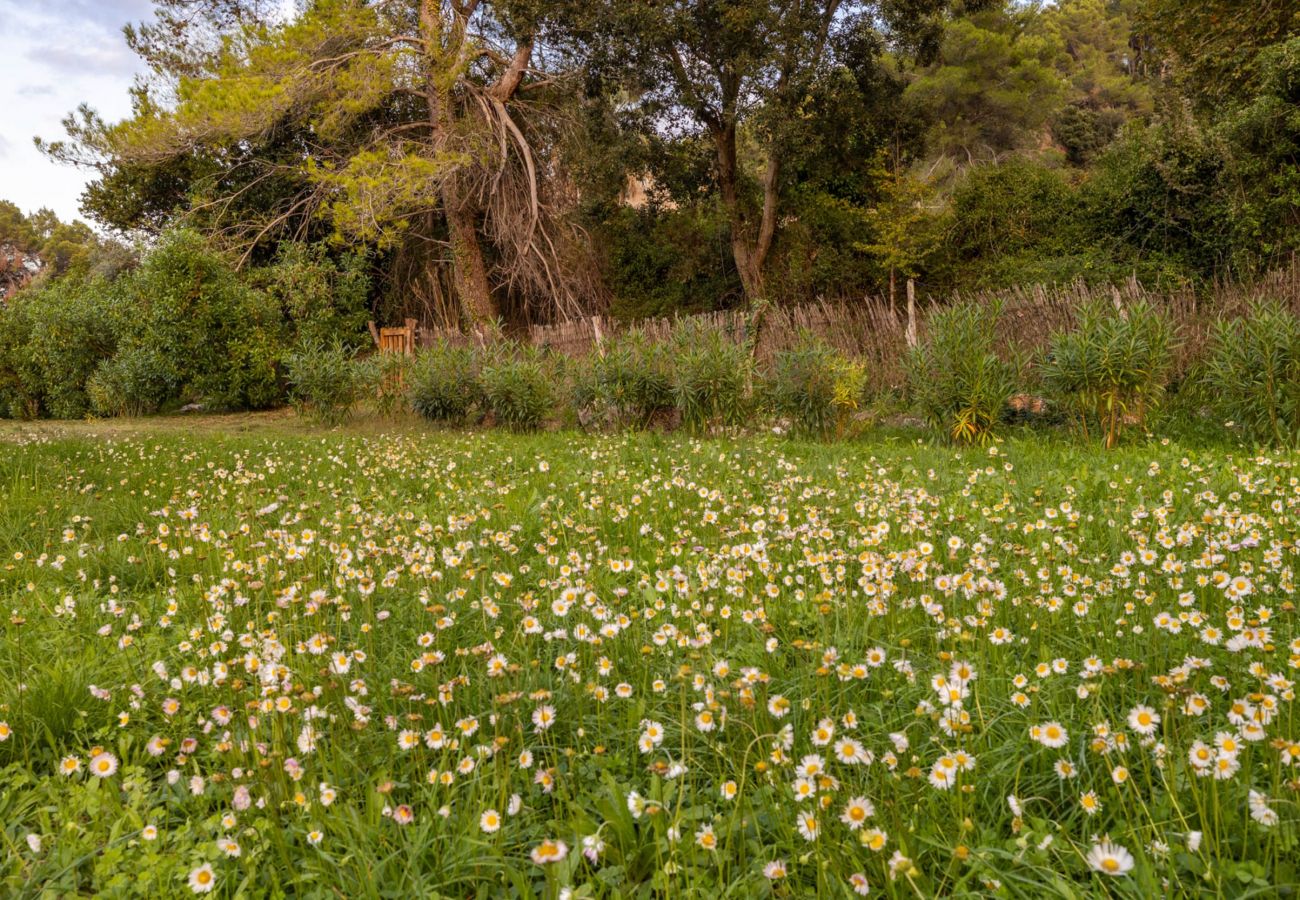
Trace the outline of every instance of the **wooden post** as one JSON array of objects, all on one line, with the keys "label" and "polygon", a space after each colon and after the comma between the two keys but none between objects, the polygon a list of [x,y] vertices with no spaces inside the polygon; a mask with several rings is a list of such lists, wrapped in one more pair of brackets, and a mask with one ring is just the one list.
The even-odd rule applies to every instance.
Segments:
[{"label": "wooden post", "polygon": [[601,327],[599,315],[593,315],[591,319],[593,329],[595,344],[598,354],[603,357],[604,356],[603,339],[603,335]]},{"label": "wooden post", "polygon": [[413,355],[415,348],[415,336],[418,323],[415,318],[406,318],[405,321],[407,332],[404,352],[407,355]]},{"label": "wooden post", "polygon": [[906,341],[909,348],[915,348],[918,342],[916,316],[914,280],[910,277],[907,281],[907,312]]},{"label": "wooden post", "polygon": [[1121,293],[1118,287],[1112,287],[1112,297],[1114,307],[1119,314],[1121,318],[1127,321],[1128,317],[1123,302]]}]

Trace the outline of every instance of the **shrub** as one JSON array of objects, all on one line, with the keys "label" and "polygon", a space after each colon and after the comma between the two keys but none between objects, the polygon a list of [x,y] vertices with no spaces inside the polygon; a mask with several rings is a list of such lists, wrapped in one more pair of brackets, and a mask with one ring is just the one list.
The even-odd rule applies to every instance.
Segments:
[{"label": "shrub", "polygon": [[1103,300],[1092,300],[1079,307],[1076,324],[1073,330],[1054,333],[1041,372],[1048,391],[1074,412],[1085,436],[1099,435],[1107,447],[1115,447],[1126,424],[1142,425],[1149,410],[1159,402],[1167,385],[1172,358],[1173,330],[1168,320],[1143,300],[1122,311]]},{"label": "shrub", "polygon": [[[181,398],[201,399],[218,408],[268,408],[284,400],[280,363],[290,329],[278,300],[250,285],[229,260],[211,249],[197,233],[176,230],[166,234],[138,269],[118,274],[114,280],[77,273],[50,279],[18,295],[0,313],[0,402],[12,415],[80,417],[100,403],[113,414],[135,409],[152,409]],[[98,373],[95,402],[88,394],[91,378]],[[121,362],[99,369],[121,351],[127,353]],[[145,390],[166,390],[167,396],[144,396]]]},{"label": "shrub", "polygon": [[149,348],[136,347],[120,351],[111,358],[102,362],[86,383],[86,391],[92,410],[99,416],[139,416],[156,412],[163,401],[174,394],[176,385],[173,373],[160,354]]},{"label": "shrub", "polygon": [[502,348],[483,367],[481,373],[483,400],[486,409],[494,416],[497,423],[515,431],[530,431],[539,429],[553,409],[555,398],[553,373],[540,353],[530,348]]},{"label": "shrub", "polygon": [[109,282],[103,279],[71,276],[46,282],[19,294],[0,311],[0,389],[11,414],[27,417],[49,415],[64,418],[80,418],[90,410],[85,384],[98,365],[114,353],[117,345],[116,309],[118,296]]},{"label": "shrub", "polygon": [[984,444],[994,435],[1003,411],[1016,388],[1017,366],[999,356],[996,350],[996,322],[1000,312],[1000,304],[965,303],[941,310],[930,318],[927,338],[909,353],[907,363],[909,390],[927,422],[946,437],[956,442]]},{"label": "shrub", "polygon": [[43,394],[41,372],[31,353],[31,321],[25,295],[21,295],[0,307],[0,415],[16,418],[31,419],[40,415]]},{"label": "shrub", "polygon": [[701,431],[714,424],[733,425],[743,422],[746,414],[752,363],[747,345],[733,342],[720,330],[695,321],[686,321],[679,326],[672,341],[673,397],[684,423],[690,430]]},{"label": "shrub", "polygon": [[601,394],[597,368],[603,358],[596,354],[587,354],[570,360],[566,370],[566,383],[571,407],[575,415],[576,424],[583,428],[598,426],[607,418],[607,406]]},{"label": "shrub", "polygon": [[389,352],[378,352],[358,361],[363,392],[370,397],[378,414],[386,418],[392,418],[407,405],[410,386],[410,374],[414,366],[413,358],[405,354]]},{"label": "shrub", "polygon": [[970,167],[955,184],[952,198],[953,234],[949,260],[956,270],[951,275],[961,287],[987,288],[1057,278],[1064,274],[1064,281],[1073,277],[1074,262],[1067,262],[1079,249],[1080,217],[1078,196],[1063,173],[1027,159],[1013,159],[1004,163]]},{"label": "shrub", "polygon": [[160,353],[175,373],[178,392],[217,408],[267,408],[283,400],[284,393],[279,374],[279,361],[287,344],[287,329],[277,302],[244,282],[228,259],[210,249],[198,234],[182,231],[168,234],[139,268],[123,278],[124,301],[131,312],[122,341],[128,345],[150,347]]},{"label": "shrub", "polygon": [[789,418],[797,431],[820,437],[843,432],[849,415],[858,408],[865,390],[866,370],[862,364],[848,359],[824,344],[805,337],[795,348],[778,353],[773,362],[769,391],[774,409],[780,415]]},{"label": "shrub", "polygon": [[347,419],[366,386],[365,372],[354,362],[354,351],[349,350],[339,340],[329,344],[317,341],[298,346],[285,359],[292,400],[301,413],[305,413],[326,424],[335,425]]},{"label": "shrub", "polygon": [[412,409],[421,416],[432,421],[455,423],[463,421],[474,406],[482,401],[482,387],[477,356],[471,348],[454,346],[443,340],[433,346],[420,352],[411,367],[410,375],[409,400]]},{"label": "shrub", "polygon": [[644,428],[657,415],[674,407],[674,397],[672,364],[668,347],[650,339],[641,331],[632,331],[610,343],[602,356],[595,357],[591,362],[595,400],[609,407],[621,424]]},{"label": "shrub", "polygon": [[269,297],[286,320],[295,343],[306,344],[339,340],[349,349],[361,349],[371,341],[366,327],[370,284],[363,255],[355,253],[334,254],[323,244],[307,244],[290,241],[281,245],[273,264],[252,270],[249,274],[250,283]]},{"label": "shrub", "polygon": [[1255,441],[1291,446],[1300,445],[1300,321],[1294,313],[1275,302],[1260,301],[1253,304],[1245,318],[1217,323],[1205,369],[1204,380],[1217,411]]}]

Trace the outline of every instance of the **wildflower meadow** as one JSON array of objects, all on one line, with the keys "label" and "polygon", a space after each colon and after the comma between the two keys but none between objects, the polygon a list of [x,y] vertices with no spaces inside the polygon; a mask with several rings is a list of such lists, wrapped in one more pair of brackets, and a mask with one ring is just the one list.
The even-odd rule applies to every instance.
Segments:
[{"label": "wildflower meadow", "polygon": [[0,656],[0,893],[7,897],[893,897],[1286,896],[1297,888],[1300,752],[1294,681],[1300,654],[1295,601],[1300,485],[1296,456],[1150,442],[1108,451],[1040,438],[958,450],[899,438],[826,445],[768,436],[705,439],[663,434],[347,433],[142,433],[11,439],[0,454],[0,588],[6,602]]}]

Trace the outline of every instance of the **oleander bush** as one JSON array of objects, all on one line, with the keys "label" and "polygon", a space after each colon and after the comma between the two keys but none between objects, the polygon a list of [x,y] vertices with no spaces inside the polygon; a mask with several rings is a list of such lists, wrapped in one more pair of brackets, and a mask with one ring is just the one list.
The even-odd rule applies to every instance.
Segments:
[{"label": "oleander bush", "polygon": [[674,402],[686,427],[698,433],[715,426],[735,426],[746,422],[750,410],[749,393],[752,382],[752,358],[748,345],[734,341],[720,329],[695,321],[687,321],[678,328],[671,344]]},{"label": "oleander bush", "polygon": [[346,420],[371,384],[365,369],[357,364],[354,352],[338,341],[327,343],[314,339],[295,348],[285,357],[288,382],[291,386],[290,395],[297,408],[324,424],[336,425]]},{"label": "oleander bush", "polygon": [[1275,301],[1261,300],[1254,302],[1244,317],[1219,321],[1216,325],[1203,375],[1212,407],[1253,441],[1293,447],[1300,443],[1300,319],[1294,312]]},{"label": "oleander bush", "polygon": [[485,410],[491,414],[497,424],[513,431],[521,432],[538,430],[554,412],[558,396],[556,367],[539,351],[532,348],[504,344],[494,349],[483,363],[481,371],[482,397]]},{"label": "oleander bush", "polygon": [[595,356],[591,361],[596,399],[609,409],[618,423],[630,427],[646,427],[654,418],[674,407],[674,363],[669,345],[651,339],[644,332],[634,330],[608,343],[602,355]]},{"label": "oleander bush", "polygon": [[1170,320],[1142,300],[1123,309],[1098,298],[1079,307],[1074,329],[1055,333],[1039,370],[1047,391],[1069,409],[1085,438],[1097,437],[1108,447],[1116,446],[1125,428],[1144,426],[1148,413],[1159,404],[1167,386],[1171,369],[1174,335]]},{"label": "oleander bush", "polygon": [[996,326],[1001,304],[966,302],[937,311],[930,317],[926,337],[908,353],[907,365],[909,394],[930,427],[947,439],[957,443],[985,444],[996,435],[1008,403],[1016,390],[1019,365],[998,352]]},{"label": "oleander bush", "polygon": [[805,335],[794,348],[776,354],[768,380],[768,394],[774,410],[780,416],[789,419],[796,433],[822,438],[844,434],[849,418],[863,403],[866,385],[866,366],[848,358],[823,343]]},{"label": "oleander bush", "polygon": [[416,354],[409,373],[409,403],[414,412],[431,421],[454,424],[465,421],[473,409],[483,402],[483,386],[480,374],[480,362],[475,351],[469,347],[455,346],[443,340]]}]

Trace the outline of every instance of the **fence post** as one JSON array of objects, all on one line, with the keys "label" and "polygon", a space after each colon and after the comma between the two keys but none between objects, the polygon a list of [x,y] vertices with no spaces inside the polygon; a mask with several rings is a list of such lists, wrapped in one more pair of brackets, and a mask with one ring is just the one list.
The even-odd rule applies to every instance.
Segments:
[{"label": "fence post", "polygon": [[909,348],[917,347],[918,339],[917,332],[914,279],[908,278],[906,287],[907,299],[907,322],[905,334],[907,344]]}]

